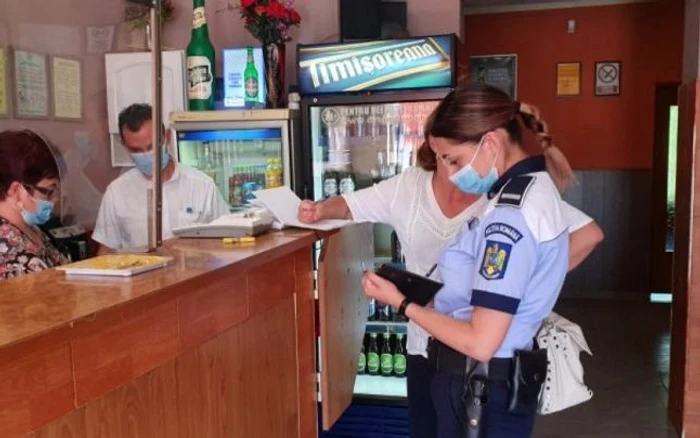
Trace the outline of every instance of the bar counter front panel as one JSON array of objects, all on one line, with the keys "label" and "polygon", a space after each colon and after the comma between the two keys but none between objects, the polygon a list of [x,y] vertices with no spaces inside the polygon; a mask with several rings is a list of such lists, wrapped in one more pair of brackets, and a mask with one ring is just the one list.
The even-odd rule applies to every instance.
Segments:
[{"label": "bar counter front panel", "polygon": [[[265,234],[252,246],[224,247],[220,240],[171,240],[159,252],[175,258],[172,266],[129,279],[99,278],[73,278],[52,270],[0,283],[0,430],[3,437],[264,437],[316,437],[317,433],[315,332],[312,248],[319,235],[299,230]],[[341,285],[329,284],[338,296],[353,295],[353,300],[327,300],[321,305],[338,307],[320,313],[340,315],[347,330],[322,341],[329,344],[344,343],[350,347],[329,358],[322,352],[323,382],[333,382],[343,390],[324,390],[324,426],[330,426],[350,402],[354,373],[364,316],[364,300],[358,287],[363,259],[371,256],[371,236],[363,226],[352,226],[324,237],[324,248],[332,248],[332,257],[324,257],[330,272],[345,272]]]}]

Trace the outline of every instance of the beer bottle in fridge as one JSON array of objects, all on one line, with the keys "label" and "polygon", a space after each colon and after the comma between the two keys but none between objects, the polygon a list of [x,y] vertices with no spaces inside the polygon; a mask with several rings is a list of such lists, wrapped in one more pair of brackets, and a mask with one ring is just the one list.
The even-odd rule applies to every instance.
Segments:
[{"label": "beer bottle in fridge", "polygon": [[394,373],[397,377],[401,377],[405,376],[406,370],[406,351],[403,342],[404,334],[396,334],[396,344],[394,353],[393,358],[393,365]]},{"label": "beer bottle in fridge", "polygon": [[324,198],[330,198],[338,194],[338,183],[337,174],[335,170],[328,169],[324,175],[323,186]]},{"label": "beer bottle in fridge", "polygon": [[381,366],[381,371],[383,376],[391,376],[393,372],[393,356],[391,346],[390,338],[391,336],[389,332],[385,332],[383,336],[383,340],[380,360]]},{"label": "beer bottle in fridge", "polygon": [[353,175],[351,171],[346,170],[339,173],[338,179],[339,193],[342,195],[351,193],[355,191],[355,184]]},{"label": "beer bottle in fridge", "polygon": [[367,370],[370,375],[375,375],[379,374],[380,365],[379,350],[377,342],[377,333],[370,333],[370,339],[369,346],[367,356]]},{"label": "beer bottle in fridge", "polygon": [[364,343],[363,341],[359,357],[357,370],[357,374],[364,374],[366,371],[367,363]]},{"label": "beer bottle in fridge", "polygon": [[205,0],[193,0],[193,17],[191,38],[186,50],[188,105],[190,111],[210,110],[214,109],[215,52],[209,37],[205,13]]}]

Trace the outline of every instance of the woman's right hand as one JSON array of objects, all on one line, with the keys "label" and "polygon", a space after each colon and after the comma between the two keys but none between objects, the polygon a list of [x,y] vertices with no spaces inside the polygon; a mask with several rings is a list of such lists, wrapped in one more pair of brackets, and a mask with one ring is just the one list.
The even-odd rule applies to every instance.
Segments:
[{"label": "woman's right hand", "polygon": [[300,203],[298,213],[298,217],[299,221],[303,223],[312,224],[317,222],[322,219],[321,212],[321,203],[317,203],[309,200],[305,200]]}]

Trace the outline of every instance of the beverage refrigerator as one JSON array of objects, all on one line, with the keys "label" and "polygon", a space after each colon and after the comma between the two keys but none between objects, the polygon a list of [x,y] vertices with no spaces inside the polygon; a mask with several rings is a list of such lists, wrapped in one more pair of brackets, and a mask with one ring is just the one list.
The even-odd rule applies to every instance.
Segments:
[{"label": "beverage refrigerator", "polygon": [[174,133],[175,147],[178,162],[201,170],[212,178],[233,211],[243,210],[251,199],[255,190],[287,185],[299,194],[302,187],[302,168],[299,143],[301,133],[299,111],[285,109],[259,110],[176,112],[171,114],[170,121]]},{"label": "beverage refrigerator", "polygon": [[[319,200],[365,188],[396,175],[415,164],[416,151],[423,141],[425,120],[442,99],[456,84],[456,47],[454,34],[439,36],[342,44],[300,45],[297,50],[299,89],[303,99],[301,104],[304,153],[304,195],[309,199]],[[358,373],[354,389],[356,402],[383,405],[406,405],[405,355],[406,321],[397,317],[394,310],[370,301],[363,352],[358,352]],[[391,227],[385,224],[375,224],[374,231],[375,267],[387,262],[401,266],[403,262],[400,245]]]}]

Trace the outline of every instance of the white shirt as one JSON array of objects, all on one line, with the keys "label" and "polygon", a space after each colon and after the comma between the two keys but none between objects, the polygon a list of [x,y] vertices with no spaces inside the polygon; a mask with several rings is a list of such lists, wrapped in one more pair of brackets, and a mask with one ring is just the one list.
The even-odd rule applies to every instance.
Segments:
[{"label": "white shirt", "polygon": [[[94,240],[114,250],[121,251],[142,251],[148,247],[148,214],[150,207],[148,200],[148,191],[153,184],[136,169],[132,169],[119,177],[108,186],[101,203],[93,236]],[[162,194],[162,238],[168,239],[173,237],[172,228],[198,223],[207,223],[229,212],[229,208],[211,178],[200,171],[178,163],[171,178],[163,183]]]},{"label": "white shirt", "polygon": [[[387,223],[393,227],[397,234],[405,258],[407,270],[424,276],[437,262],[442,252],[455,237],[469,219],[482,216],[489,202],[485,195],[454,218],[446,218],[435,199],[432,182],[433,172],[426,171],[418,167],[413,167],[396,176],[366,189],[343,195],[354,221]],[[407,331],[407,351],[409,355],[421,355],[427,358],[427,342],[430,335],[415,323],[409,321]],[[592,222],[591,218],[568,204],[563,205],[570,233]],[[430,278],[440,281],[439,274],[435,271]]]}]

